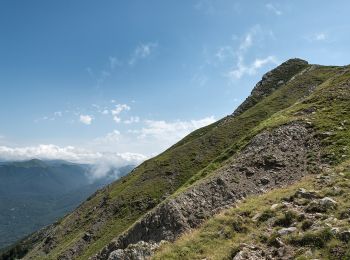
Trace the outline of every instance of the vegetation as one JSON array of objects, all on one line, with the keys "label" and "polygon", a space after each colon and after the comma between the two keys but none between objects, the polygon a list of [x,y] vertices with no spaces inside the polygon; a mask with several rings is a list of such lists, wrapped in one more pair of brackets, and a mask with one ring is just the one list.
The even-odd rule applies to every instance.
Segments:
[{"label": "vegetation", "polygon": [[[326,176],[332,176],[332,181],[327,184],[320,184],[316,175],[311,175],[305,178],[300,182],[287,188],[277,189],[260,196],[252,196],[235,207],[222,212],[206,222],[198,229],[185,234],[174,243],[165,243],[153,258],[156,259],[202,259],[210,256],[210,259],[230,259],[242,248],[242,244],[254,244],[261,248],[269,248],[276,245],[276,237],[289,247],[294,248],[292,258],[305,259],[315,258],[328,259],[346,259],[349,253],[347,241],[339,235],[342,230],[348,230],[349,226],[347,221],[332,222],[333,226],[339,229],[337,234],[326,224],[330,221],[327,214],[319,222],[318,228],[312,223],[299,217],[297,213],[284,210],[283,205],[287,198],[291,197],[301,188],[320,191],[321,196],[326,195],[328,190],[341,185],[344,191],[341,195],[332,196],[340,206],[330,215],[340,219],[343,211],[350,208],[350,179],[348,175],[350,171],[350,160],[340,165]],[[282,226],[290,226],[294,221],[299,231],[290,235],[283,236],[276,233]],[[244,226],[244,232],[235,231],[232,224],[237,222]],[[254,215],[261,214],[258,221],[254,220]],[[308,249],[312,249],[312,255],[307,257]],[[274,209],[270,209],[275,204],[280,205]],[[312,224],[316,228],[310,230]],[[275,224],[270,225],[269,220]],[[339,248],[345,250],[334,250]],[[272,226],[273,230],[269,231]]]},{"label": "vegetation", "polygon": [[[174,243],[165,244],[155,255],[154,259],[202,259],[210,256],[210,259],[230,259],[242,249],[242,243],[251,243],[256,244],[261,248],[279,247],[277,238],[295,253],[291,257],[297,259],[311,259],[315,258],[328,259],[350,259],[350,251],[348,245],[350,238],[344,235],[350,227],[347,221],[342,220],[350,218],[350,160],[350,131],[349,127],[350,111],[350,78],[349,67],[319,67],[303,77],[297,78],[293,82],[296,89],[304,84],[311,84],[311,79],[320,83],[311,95],[303,98],[287,108],[276,113],[266,120],[262,122],[242,139],[226,151],[227,157],[240,147],[244,146],[250,135],[255,135],[263,129],[270,129],[294,121],[304,122],[313,128],[322,145],[323,162],[333,165],[332,172],[326,174],[328,182],[321,183],[318,179],[325,175],[312,175],[306,178],[301,182],[289,187],[272,191],[262,196],[249,198],[235,208],[223,212],[208,221],[200,228],[182,236]],[[317,228],[313,228],[314,222],[292,211],[284,211],[279,207],[273,211],[270,207],[274,204],[283,205],[283,201],[293,195],[300,187],[319,191],[322,196],[329,196],[337,201],[338,205],[331,213],[334,221],[331,225],[334,229],[330,228],[328,214],[323,215]],[[231,231],[228,236],[223,236],[223,231],[231,227],[230,222],[243,220],[247,232],[243,233]],[[262,105],[266,106],[282,93],[288,93],[288,84],[254,106],[254,110]],[[283,237],[276,232],[282,228],[296,225],[299,232]],[[313,162],[314,155],[310,153],[307,157],[310,173],[320,173],[319,168]],[[273,232],[267,231],[273,226]],[[257,221],[252,220],[258,215]],[[305,205],[310,202],[304,200]],[[249,114],[249,110],[244,114]]]},{"label": "vegetation", "polygon": [[[340,169],[350,154],[350,132],[348,128],[350,113],[348,84],[349,74],[346,67],[316,66],[297,63],[295,68],[292,61],[267,74],[270,80],[257,86],[264,92],[255,91],[234,116],[229,116],[211,125],[194,132],[158,156],[143,163],[127,176],[97,192],[77,209],[51,228],[51,233],[54,237],[54,242],[46,254],[42,253],[47,245],[43,242],[30,244],[35,247],[25,257],[37,259],[54,259],[74,248],[79,249],[74,256],[79,259],[86,259],[100,250],[114,238],[126,230],[140,217],[167,198],[178,194],[215,173],[217,169],[223,166],[258,133],[292,121],[302,121],[314,128],[323,145],[323,159]],[[289,236],[283,241],[290,246],[315,247],[315,256],[322,253],[332,255],[331,248],[344,246],[344,242],[334,236],[328,236],[326,230],[321,233],[313,233],[308,222],[293,211],[279,212],[280,208],[271,209],[272,204],[282,204],[285,198],[291,197],[298,188],[319,189],[323,192],[330,187],[320,187],[315,176],[309,176],[299,183],[287,188],[275,190],[259,197],[251,197],[234,209],[227,210],[206,222],[201,228],[185,235],[175,242],[164,245],[154,259],[201,259],[210,255],[211,259],[232,258],[241,248],[241,243],[254,241],[263,248],[276,243],[277,231],[296,222],[300,230],[308,230],[301,236]],[[348,206],[347,190],[350,186],[348,182],[349,170],[343,176],[338,174],[334,181],[346,191],[338,195],[337,200],[344,207]],[[314,155],[310,153],[307,158],[310,173],[315,173],[319,170],[313,162]],[[87,243],[81,241],[86,232],[91,232],[94,237]],[[268,227],[273,229],[273,233],[265,233]],[[339,211],[342,207],[338,207],[336,214],[346,214]],[[297,257],[301,257],[305,252],[298,252]],[[261,215],[255,220],[255,214]]]},{"label": "vegetation", "polygon": [[[275,113],[289,106],[306,94],[308,85],[295,91],[290,90],[291,95],[287,96],[281,93],[267,104],[256,107],[252,107],[237,117],[229,116],[211,125],[194,132],[158,156],[145,162],[130,174],[97,193],[89,200],[84,203],[74,212],[63,219],[59,226],[55,227],[56,246],[50,251],[50,257],[55,258],[75,244],[79,242],[85,230],[91,230],[102,217],[105,223],[94,233],[94,240],[89,243],[77,259],[84,259],[98,252],[113,238],[127,229],[130,225],[147,211],[178,190],[179,192],[198,180],[212,172],[237,150],[223,152],[233,146],[238,148],[237,144],[241,139],[245,139],[247,134],[257,125]],[[275,81],[286,81],[308,65],[303,64],[290,72],[277,74]],[[38,258],[43,245],[39,245],[27,255]],[[109,197],[109,205],[113,205],[113,210],[107,205],[100,206],[105,197]],[[314,84],[323,79],[317,79]],[[287,89],[294,87],[290,84]]]}]

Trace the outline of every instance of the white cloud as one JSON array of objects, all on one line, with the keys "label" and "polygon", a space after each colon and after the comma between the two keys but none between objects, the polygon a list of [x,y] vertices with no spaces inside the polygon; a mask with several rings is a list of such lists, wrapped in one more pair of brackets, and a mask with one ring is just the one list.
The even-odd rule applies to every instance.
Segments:
[{"label": "white cloud", "polygon": [[131,109],[130,106],[129,106],[126,104],[117,104],[114,109],[111,110],[112,115],[118,115],[123,111],[127,111]]},{"label": "white cloud", "polygon": [[113,120],[117,123],[121,122],[120,113],[124,111],[129,111],[131,109],[130,106],[129,106],[125,104],[118,104],[114,106],[116,107],[109,112],[112,114],[113,118]]},{"label": "white cloud", "polygon": [[[256,25],[247,32],[241,40],[235,52],[236,62],[235,66],[225,73],[223,74],[227,77],[232,81],[239,79],[246,75],[252,75],[256,74],[259,69],[268,64],[278,64],[277,59],[274,55],[270,55],[264,58],[255,58],[251,63],[247,65],[245,61],[246,56],[248,51],[253,47],[258,39],[255,38],[263,35],[263,31],[262,31],[260,26]],[[220,58],[220,53],[219,56]]]},{"label": "white cloud", "polygon": [[63,117],[63,112],[61,111],[57,111],[52,114],[48,116],[44,116],[40,118],[34,120],[35,123],[37,123],[41,121],[54,121],[59,118]]},{"label": "white cloud", "polygon": [[61,147],[51,144],[43,145],[24,147],[20,147],[14,148],[6,146],[0,146],[0,158],[3,160],[13,161],[22,160],[27,160],[35,158],[45,160],[58,160],[56,159],[64,160],[76,163],[92,164],[96,165],[94,169],[91,173],[93,178],[103,177],[112,167],[120,167],[128,165],[137,165],[148,158],[142,154],[134,153],[114,153],[110,152],[106,153],[100,152],[94,152],[89,150],[81,149],[71,146]]},{"label": "white cloud", "polygon": [[144,125],[147,125],[140,130],[131,131],[137,134],[139,139],[152,138],[163,140],[168,143],[172,144],[184,137],[191,132],[197,129],[215,122],[214,116],[210,116],[199,120],[181,121],[168,122],[164,121],[146,120]]},{"label": "white cloud", "polygon": [[194,6],[194,8],[198,11],[202,11],[207,14],[211,14],[215,12],[215,9],[213,5],[211,0],[198,0]]},{"label": "white cloud", "polygon": [[139,123],[140,122],[140,118],[137,116],[133,117],[135,116],[131,116],[129,119],[125,120],[124,121],[125,124]]},{"label": "white cloud", "polygon": [[60,111],[56,111],[55,113],[54,111],[54,116],[61,117],[62,117],[63,113]]},{"label": "white cloud", "polygon": [[274,5],[270,3],[269,3],[264,6],[270,11],[279,16],[283,14],[281,10],[280,10]]},{"label": "white cloud", "polygon": [[257,33],[257,29],[255,29],[259,27],[251,29],[244,37],[239,46],[239,51],[240,53],[244,52],[250,48],[253,44],[253,38],[256,33]]},{"label": "white cloud", "polygon": [[92,69],[93,68],[87,67],[86,70],[90,77],[94,78],[95,76]]},{"label": "white cloud", "polygon": [[79,120],[80,122],[84,124],[89,125],[92,123],[93,117],[89,115],[80,115]]},{"label": "white cloud", "polygon": [[308,39],[308,40],[312,42],[317,41],[323,41],[327,40],[328,36],[325,32],[318,32],[320,33],[316,33],[306,38]]},{"label": "white cloud", "polygon": [[107,144],[114,143],[120,140],[120,136],[121,136],[120,132],[117,130],[113,130],[113,131],[109,133],[102,137],[96,138],[95,141],[98,144]]},{"label": "white cloud", "polygon": [[120,123],[121,122],[121,118],[119,116],[115,115],[114,117],[113,115],[113,119],[116,123]]},{"label": "white cloud", "polygon": [[121,61],[119,61],[116,57],[110,56],[109,59],[109,65],[111,70],[113,70],[115,67],[120,66],[122,65]]},{"label": "white cloud", "polygon": [[268,56],[268,57],[261,59],[256,59],[249,65],[248,66],[244,65],[242,60],[240,60],[237,64],[237,68],[234,69],[228,72],[227,75],[231,80],[238,79],[245,75],[252,75],[256,74],[258,70],[262,67],[267,64],[276,64],[278,63],[276,57],[272,56]]},{"label": "white cloud", "polygon": [[157,45],[159,44],[150,42],[151,43],[143,43],[136,47],[134,51],[131,56],[130,60],[129,61],[129,65],[133,65],[137,63],[138,60],[147,58],[147,57],[151,55],[154,50],[159,46]]},{"label": "white cloud", "polygon": [[225,61],[226,59],[231,57],[232,58],[235,54],[234,49],[230,46],[223,46],[219,48],[215,55],[216,58],[221,62]]},{"label": "white cloud", "polygon": [[197,84],[202,87],[206,85],[209,79],[208,76],[203,73],[198,73],[193,76],[192,81],[193,82],[196,84]]}]

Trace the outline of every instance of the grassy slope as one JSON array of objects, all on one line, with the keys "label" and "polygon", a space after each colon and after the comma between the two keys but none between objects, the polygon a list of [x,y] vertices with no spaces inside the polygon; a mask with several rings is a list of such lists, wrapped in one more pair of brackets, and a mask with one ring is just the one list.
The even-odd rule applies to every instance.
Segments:
[{"label": "grassy slope", "polygon": [[[282,219],[284,215],[279,209],[275,210],[270,209],[273,204],[281,204],[285,199],[294,195],[299,188],[305,188],[308,190],[321,190],[320,195],[325,195],[330,196],[337,201],[338,205],[337,209],[332,211],[332,215],[339,219],[350,206],[350,170],[349,161],[334,170],[336,174],[333,178],[333,182],[329,185],[323,186],[316,182],[315,176],[309,176],[298,183],[287,188],[277,189],[260,196],[251,197],[236,206],[238,207],[226,210],[209,220],[198,229],[184,235],[174,243],[164,244],[153,258],[158,260],[165,259],[208,259],[212,260],[217,259],[231,259],[239,250],[241,243],[252,244],[263,247],[272,241],[270,237],[264,234],[268,228],[264,218],[259,221],[253,221],[253,215],[262,214],[266,219],[274,217]],[[347,244],[335,236],[331,235],[325,236],[321,234],[329,234],[327,228],[323,230],[313,231],[306,232],[300,235],[293,235],[282,238],[283,243],[293,245],[297,244],[294,257],[301,259],[310,259],[303,256],[311,247],[313,254],[312,258],[325,259],[338,259],[334,254],[335,248],[339,248],[343,250],[344,257],[350,257],[350,250]],[[342,193],[331,196],[331,190],[334,185],[342,188]],[[348,229],[350,225],[343,222],[336,226],[344,229]],[[298,228],[300,229],[304,222],[296,217],[293,221],[298,221]],[[273,232],[275,232],[282,227],[276,226]]]},{"label": "grassy slope", "polygon": [[[209,135],[216,138],[221,137],[225,139],[231,135],[229,134],[234,134],[234,136],[230,138],[232,146],[230,146],[222,152],[203,169],[199,171],[185,182],[176,193],[180,192],[196,181],[202,179],[207,174],[216,169],[240,147],[241,143],[247,142],[255,133],[254,127],[281,109],[291,106],[293,104],[302,97],[306,95],[309,86],[321,84],[323,82],[339,68],[332,67],[320,67],[305,74],[301,77],[297,78],[278,90],[270,96],[263,100],[255,106],[236,118],[226,122],[221,123],[220,127],[213,126]],[[183,151],[185,155],[188,151],[188,146]],[[201,137],[201,134],[195,133],[193,134]],[[207,137],[204,133],[204,137],[207,138]],[[194,151],[198,149],[199,148],[195,148]],[[88,251],[86,255],[90,254]],[[177,144],[175,147],[179,147]]]},{"label": "grassy slope", "polygon": [[[169,195],[185,184],[185,187],[208,174],[234,153],[245,141],[250,139],[254,132],[254,128],[277,112],[293,104],[307,93],[309,85],[318,85],[328,78],[328,74],[333,72],[336,68],[322,67],[300,76],[261,101],[256,105],[237,117],[228,117],[209,126],[194,132],[159,156],[145,162],[129,175],[97,193],[75,211],[60,221],[52,232],[57,239],[57,245],[48,256],[44,255],[45,259],[50,258],[55,258],[62,252],[68,249],[83,236],[85,232],[107,212],[108,216],[105,220],[100,231],[96,236],[96,240],[86,249],[79,259],[85,259],[99,250],[115,237],[126,229],[148,210],[147,204],[151,201],[153,206],[163,200],[165,195]],[[39,259],[41,255],[40,244],[27,255]],[[112,214],[108,213],[115,208],[119,209]],[[285,81],[293,75],[287,75]]]},{"label": "grassy slope", "polygon": [[[95,253],[128,227],[138,218],[149,209],[140,207],[144,202],[151,201],[155,204],[160,202],[164,195],[168,195],[174,192],[190,178],[206,166],[228,148],[239,140],[256,125],[278,111],[290,105],[306,93],[306,88],[302,88],[297,91],[293,91],[292,95],[278,98],[268,106],[262,106],[256,109],[250,109],[249,114],[243,114],[235,118],[229,117],[202,129],[196,131],[160,155],[140,165],[135,171],[98,193],[74,212],[63,219],[55,229],[55,233],[58,238],[58,246],[50,252],[49,257],[54,258],[73,244],[91,227],[91,223],[96,223],[102,211],[92,209],[99,206],[103,199],[110,205],[118,205],[118,211],[112,218],[108,218],[98,235],[96,241],[91,244],[80,258],[84,259]],[[29,255],[38,258],[41,253],[35,249]],[[286,82],[293,74],[285,76]],[[67,229],[71,229],[67,235]]]},{"label": "grassy slope", "polygon": [[[350,177],[349,161],[344,163],[350,156],[350,74],[347,67],[343,68],[324,67],[320,70],[313,71],[320,76],[328,79],[316,89],[314,93],[307,98],[276,114],[258,126],[252,131],[253,135],[263,129],[270,128],[295,120],[302,120],[312,124],[323,145],[324,159],[336,167],[335,171],[347,171],[345,177],[337,176],[335,182],[347,191],[340,197],[336,198],[340,205],[334,215],[338,215],[342,209],[350,207]],[[252,198],[239,205],[239,209],[232,209],[217,216],[210,220],[200,229],[185,235],[173,244],[165,245],[154,259],[201,259],[209,256],[209,259],[221,259],[227,257],[231,257],[238,247],[240,243],[245,241],[249,242],[260,243],[256,238],[262,235],[263,225],[259,226],[248,218],[241,218],[243,212],[250,211],[249,215],[266,210],[270,206],[281,201],[286,195],[291,194],[299,187],[315,189],[323,189],[323,193],[327,191],[327,187],[316,187],[315,177],[308,177],[303,181],[291,187],[270,192],[262,196]],[[330,248],[347,246],[335,238],[330,238],[322,247],[314,248],[316,257],[322,255],[332,259]],[[244,226],[244,232],[236,231],[234,226]],[[277,92],[267,99],[273,99]],[[307,234],[312,237],[320,234]],[[350,251],[344,254],[350,255]],[[222,236],[223,232],[228,235]]]}]

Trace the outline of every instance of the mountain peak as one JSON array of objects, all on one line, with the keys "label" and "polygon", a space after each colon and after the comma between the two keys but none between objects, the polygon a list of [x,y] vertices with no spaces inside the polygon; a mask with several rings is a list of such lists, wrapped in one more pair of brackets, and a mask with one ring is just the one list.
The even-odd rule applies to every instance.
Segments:
[{"label": "mountain peak", "polygon": [[277,67],[263,75],[262,79],[259,81],[253,89],[249,97],[234,111],[233,116],[237,116],[237,115],[241,114],[256,104],[260,101],[265,97],[269,95],[274,91],[285,84],[287,82],[294,76],[300,72],[304,69],[310,65],[307,61],[297,58],[293,58],[284,62]]},{"label": "mountain peak", "polygon": [[33,167],[38,167],[43,168],[47,167],[47,164],[43,161],[39,159],[34,158],[29,160],[23,161],[21,161],[11,162],[11,165],[18,167],[22,167],[26,168]]},{"label": "mountain peak", "polygon": [[291,58],[287,60],[280,65],[280,66],[285,65],[289,65],[289,64],[293,65],[302,64],[307,65],[309,64],[308,61],[298,58]]}]

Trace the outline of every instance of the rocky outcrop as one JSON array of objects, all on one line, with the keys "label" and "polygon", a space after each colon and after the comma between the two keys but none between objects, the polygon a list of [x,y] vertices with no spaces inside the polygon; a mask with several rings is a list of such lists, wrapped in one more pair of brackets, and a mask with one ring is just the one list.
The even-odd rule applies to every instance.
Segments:
[{"label": "rocky outcrop", "polygon": [[125,233],[112,242],[92,259],[105,259],[123,250],[129,250],[130,245],[144,241],[151,245],[162,240],[172,241],[185,231],[196,227],[209,217],[243,199],[248,195],[262,193],[273,188],[291,184],[310,172],[306,158],[311,152],[317,161],[319,157],[318,145],[307,126],[296,122],[278,128],[272,131],[266,131],[256,136],[252,140],[245,148],[211,176],[201,181],[175,197],[167,200],[146,215]]},{"label": "rocky outcrop", "polygon": [[[348,248],[347,244],[350,240],[350,232],[347,228],[349,221],[349,216],[346,214],[339,219],[335,217],[336,215],[335,209],[338,203],[334,197],[341,196],[339,192],[333,193],[327,186],[333,186],[333,190],[341,190],[334,183],[344,182],[341,176],[337,176],[333,173],[328,173],[324,172],[318,177],[326,177],[331,183],[324,183],[321,178],[314,178],[319,180],[317,186],[321,189],[316,191],[303,188],[296,191],[292,196],[281,198],[280,203],[272,205],[268,217],[264,219],[260,219],[260,225],[264,227],[260,231],[262,236],[267,240],[258,247],[244,244],[238,248],[232,259],[294,259],[297,254],[303,259],[315,259],[313,253],[309,248],[322,248],[328,241],[332,240],[336,246],[332,250],[335,255],[339,254],[342,256],[336,257],[327,257],[327,259],[347,259],[346,252],[342,250],[341,244],[336,244],[334,241],[339,240],[345,243],[345,248]],[[333,198],[322,195],[323,194],[332,194]],[[254,216],[251,220],[255,221]],[[264,213],[260,212],[260,216]]]},{"label": "rocky outcrop", "polygon": [[242,114],[245,111],[252,107],[265,97],[269,95],[274,91],[282,86],[297,74],[308,66],[308,62],[300,59],[294,58],[296,59],[291,59],[281,64],[281,65],[267,73],[263,76],[261,81],[259,81],[253,89],[249,97],[236,109],[232,115],[235,116]]},{"label": "rocky outcrop", "polygon": [[108,260],[133,260],[146,259],[150,257],[156,249],[158,249],[161,243],[149,243],[142,241],[139,242],[135,244],[132,244],[125,249],[119,249],[114,251],[109,255]]},{"label": "rocky outcrop", "polygon": [[234,256],[233,260],[262,260],[267,259],[265,256],[264,251],[257,247],[252,245],[243,245],[243,248]]}]

